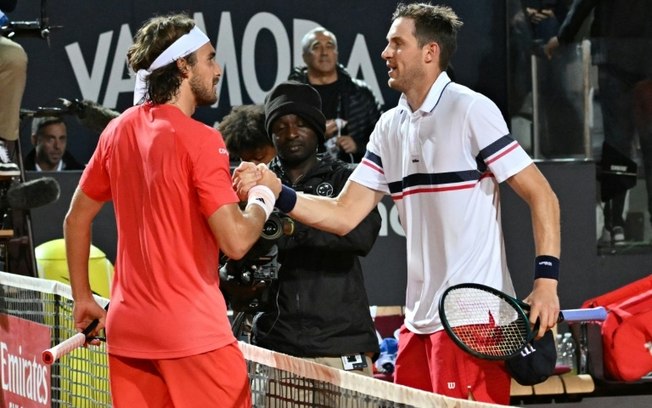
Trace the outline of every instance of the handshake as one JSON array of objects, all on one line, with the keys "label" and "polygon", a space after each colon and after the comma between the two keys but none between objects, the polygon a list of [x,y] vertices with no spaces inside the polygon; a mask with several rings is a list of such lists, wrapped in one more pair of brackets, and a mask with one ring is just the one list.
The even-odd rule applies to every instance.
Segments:
[{"label": "handshake", "polygon": [[282,183],[275,173],[268,169],[266,165],[261,163],[257,165],[250,162],[243,162],[234,170],[233,177],[233,187],[241,201],[248,201],[250,190],[256,186],[264,186],[270,189],[274,196],[274,200],[278,199],[282,189]]},{"label": "handshake", "polygon": [[282,185],[281,180],[264,164],[260,164],[256,165],[249,162],[242,162],[235,170],[233,176],[233,187],[241,201],[247,201],[247,205],[251,204],[259,206],[265,211],[267,220],[269,218],[275,207],[285,214],[289,214],[294,208],[297,202],[297,193],[292,189]]}]

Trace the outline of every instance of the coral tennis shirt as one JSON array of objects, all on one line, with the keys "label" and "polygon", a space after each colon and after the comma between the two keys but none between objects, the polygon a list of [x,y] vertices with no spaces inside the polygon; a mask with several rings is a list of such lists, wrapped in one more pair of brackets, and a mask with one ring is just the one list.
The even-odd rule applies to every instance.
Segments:
[{"label": "coral tennis shirt", "polygon": [[116,219],[118,240],[116,266],[106,327],[108,351],[113,354],[127,357],[160,359],[182,357],[211,351],[235,341],[226,313],[226,304],[219,288],[218,259],[219,248],[206,219],[223,205],[239,202],[232,187],[227,149],[219,132],[185,115],[176,107],[169,105],[153,105],[148,103],[130,108],[110,123],[101,136],[96,149],[80,180],[80,190],[96,201],[113,201]]}]

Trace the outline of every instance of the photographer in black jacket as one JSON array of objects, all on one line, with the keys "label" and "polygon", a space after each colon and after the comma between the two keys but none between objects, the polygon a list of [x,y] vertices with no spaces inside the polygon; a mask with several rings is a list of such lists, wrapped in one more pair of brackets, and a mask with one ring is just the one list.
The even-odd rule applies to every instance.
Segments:
[{"label": "photographer in black jacket", "polygon": [[[382,224],[378,211],[374,209],[360,225],[344,237],[325,232],[296,223],[294,234],[280,238],[278,242],[280,268],[278,281],[271,285],[275,302],[275,310],[258,314],[254,319],[252,343],[266,348],[315,361],[333,367],[372,374],[371,356],[380,349],[370,313],[359,257],[364,256],[371,250]],[[317,153],[318,145],[324,141],[325,118],[321,111],[321,99],[312,86],[289,80],[276,86],[266,98],[265,107],[267,132],[276,146],[277,155],[268,166],[281,178],[283,183],[298,191],[325,196],[334,196],[338,194],[353,170],[353,166]]]}]

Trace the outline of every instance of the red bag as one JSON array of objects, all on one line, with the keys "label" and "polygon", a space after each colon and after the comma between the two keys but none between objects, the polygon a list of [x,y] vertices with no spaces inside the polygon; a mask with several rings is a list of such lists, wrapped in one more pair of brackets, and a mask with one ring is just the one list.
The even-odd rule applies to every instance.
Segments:
[{"label": "red bag", "polygon": [[602,322],[603,358],[605,371],[611,379],[625,381],[635,381],[652,371],[652,274],[646,278],[637,281],[611,292],[584,302],[583,307],[589,307],[604,306],[609,312],[606,320]]}]

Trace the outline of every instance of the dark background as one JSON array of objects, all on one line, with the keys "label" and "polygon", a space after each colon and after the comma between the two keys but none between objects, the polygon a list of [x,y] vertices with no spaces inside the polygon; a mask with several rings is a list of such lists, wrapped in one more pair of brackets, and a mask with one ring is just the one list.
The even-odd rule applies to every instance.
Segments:
[{"label": "dark background", "polygon": [[[143,2],[122,0],[110,1],[89,0],[85,1],[57,0],[46,3],[51,26],[63,26],[50,32],[50,46],[43,39],[21,37],[16,39],[25,49],[29,57],[27,86],[23,101],[24,108],[33,109],[39,106],[52,106],[58,97],[89,99],[119,111],[131,106],[132,92],[120,92],[117,101],[107,97],[110,73],[115,62],[118,73],[122,64],[122,79],[129,79],[129,71],[121,62],[126,56],[122,53],[116,56],[121,29],[129,29],[132,36],[145,20],[156,14],[178,11],[201,14],[207,34],[218,49],[217,38],[231,32],[235,44],[236,64],[230,59],[222,81],[220,99],[216,108],[199,108],[196,118],[210,125],[218,121],[234,106],[229,90],[238,80],[243,103],[262,102],[260,95],[249,95],[242,72],[250,73],[253,67],[258,84],[263,91],[270,91],[277,79],[285,79],[290,72],[278,72],[278,65],[286,67],[302,64],[302,60],[292,62],[289,55],[279,55],[276,42],[269,30],[260,30],[253,43],[245,46],[245,55],[255,50],[255,64],[242,67],[243,38],[248,24],[255,18],[270,24],[282,23],[291,51],[301,43],[292,39],[297,36],[299,40],[306,30],[294,25],[301,20],[308,20],[324,26],[334,32],[338,39],[340,62],[347,66],[356,36],[363,36],[368,50],[368,59],[372,62],[376,80],[386,107],[394,107],[399,95],[386,86],[386,68],[380,55],[386,44],[385,37],[397,2],[368,0],[349,2],[284,0],[268,1],[171,1]],[[453,7],[465,24],[460,33],[458,50],[452,61],[458,81],[491,97],[507,115],[507,64],[505,2],[496,0],[487,1],[459,0],[439,2]],[[81,162],[86,162],[92,153],[98,136],[70,120],[69,149]],[[40,16],[40,1],[22,0],[9,16],[13,20],[35,20]],[[77,47],[82,53],[84,64],[75,63],[77,70],[89,72],[93,69],[104,68],[104,75],[98,70],[92,82],[83,86],[78,83],[68,53]],[[30,147],[29,137],[22,137],[23,148],[26,153]],[[108,48],[97,47],[101,38],[107,40]],[[29,134],[29,123],[24,123],[23,133]],[[218,62],[224,67],[225,63],[218,55]]]},{"label": "dark background", "polygon": [[[121,80],[129,79],[123,54],[116,55],[116,49],[130,45],[130,37],[127,45],[119,42],[120,31],[130,29],[132,36],[143,21],[155,14],[184,10],[202,17],[208,35],[219,50],[224,33],[232,33],[236,61],[219,61],[222,66],[226,65],[218,107],[198,109],[196,118],[212,125],[227,113],[236,98],[229,94],[229,89],[238,89],[242,96],[242,103],[261,102],[263,94],[251,96],[247,85],[253,72],[256,82],[262,91],[270,90],[277,80],[285,79],[286,73],[278,71],[277,66],[290,67],[300,62],[290,61],[295,41],[306,31],[300,20],[309,20],[329,28],[338,36],[341,63],[348,65],[356,37],[363,36],[369,55],[353,55],[371,61],[377,84],[388,109],[396,104],[399,95],[386,86],[386,69],[380,56],[396,2],[363,0],[351,2],[313,1],[172,1],[142,2],[121,0],[112,2],[59,0],[48,2],[49,24],[64,26],[51,32],[50,44],[39,38],[18,38],[30,57],[27,87],[23,104],[28,110],[54,103],[57,97],[90,99],[120,111],[131,105],[132,85],[125,82],[115,103],[108,103],[107,95],[117,90],[109,87],[110,73],[114,64]],[[543,162],[539,164],[560,197],[562,212],[562,275],[559,290],[563,308],[578,307],[584,299],[607,291],[649,274],[650,255],[637,254],[613,256],[597,255],[595,240],[595,164],[589,161]],[[443,2],[452,6],[465,23],[459,35],[458,50],[453,60],[457,81],[485,94],[495,101],[507,118],[509,78],[506,1],[459,0]],[[367,287],[371,303],[381,305],[399,305],[404,303],[405,271],[404,238],[387,224],[371,253],[364,261]],[[534,250],[527,207],[504,185],[503,217],[509,265],[519,296],[525,297],[531,288]],[[36,245],[62,236],[61,224],[79,173],[55,174],[62,186],[62,196],[57,203],[33,210]],[[255,64],[242,66],[243,43],[248,24],[257,19],[282,26],[290,52],[280,52],[270,31],[262,29],[245,49],[245,55],[254,47]],[[115,226],[109,204],[94,225],[93,242],[113,261],[115,257]],[[69,149],[81,161],[89,160],[98,136],[70,119]],[[104,68],[104,74],[80,88],[68,52],[78,46],[83,58],[85,70]],[[23,0],[9,17],[15,20],[31,20],[39,17],[39,2]],[[23,126],[22,143],[29,145],[29,122]],[[383,203],[389,214],[393,205],[387,198]],[[101,38],[108,40],[105,48],[98,47]]]}]

